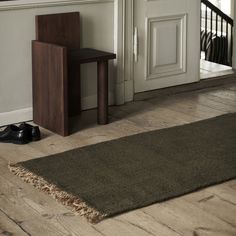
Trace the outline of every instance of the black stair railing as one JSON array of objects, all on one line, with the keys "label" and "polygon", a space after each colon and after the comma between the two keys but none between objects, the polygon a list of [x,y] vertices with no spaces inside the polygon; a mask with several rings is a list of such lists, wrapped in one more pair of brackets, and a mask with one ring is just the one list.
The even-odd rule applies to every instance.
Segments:
[{"label": "black stair railing", "polygon": [[232,66],[233,42],[233,27],[234,23],[233,19],[220,10],[220,9],[207,0],[201,0],[201,51],[205,51],[205,58],[203,59],[225,65]]}]

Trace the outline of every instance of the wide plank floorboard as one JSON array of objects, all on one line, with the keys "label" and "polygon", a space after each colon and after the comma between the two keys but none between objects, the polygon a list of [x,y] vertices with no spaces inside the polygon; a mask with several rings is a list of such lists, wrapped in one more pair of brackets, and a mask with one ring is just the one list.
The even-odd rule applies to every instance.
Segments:
[{"label": "wide plank floorboard", "polygon": [[36,158],[80,147],[139,133],[193,122],[236,111],[236,83],[227,85],[163,97],[159,97],[142,101],[133,102],[120,106],[110,107],[109,112],[111,123],[105,126],[97,126],[96,121],[96,110],[84,111],[79,119],[72,119],[73,124],[71,136],[63,138],[42,128],[43,139],[39,142],[35,142],[22,146],[0,143],[0,234],[5,236],[12,235],[23,236],[28,235],[39,236],[56,235],[89,236],[236,236],[236,180],[232,180],[225,183],[209,187],[197,192],[193,193],[161,203],[155,204],[107,219],[95,225],[90,224],[83,218],[75,214],[68,208],[63,206],[47,195],[35,189],[30,185],[23,182],[9,172],[7,166],[8,162],[17,162]]}]

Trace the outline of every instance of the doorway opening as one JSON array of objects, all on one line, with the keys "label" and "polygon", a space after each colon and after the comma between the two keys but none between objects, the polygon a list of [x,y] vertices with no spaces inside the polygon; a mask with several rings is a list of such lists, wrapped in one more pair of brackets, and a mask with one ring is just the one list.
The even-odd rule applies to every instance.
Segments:
[{"label": "doorway opening", "polygon": [[200,70],[200,78],[203,79],[233,74],[235,73],[232,67],[233,45],[234,10],[234,0],[201,0],[201,42],[200,49],[201,47]]}]

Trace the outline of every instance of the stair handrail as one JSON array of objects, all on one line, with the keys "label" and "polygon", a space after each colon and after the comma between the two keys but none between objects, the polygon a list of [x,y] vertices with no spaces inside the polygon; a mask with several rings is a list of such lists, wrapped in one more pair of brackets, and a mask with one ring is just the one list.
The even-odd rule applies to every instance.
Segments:
[{"label": "stair handrail", "polygon": [[218,15],[221,17],[228,23],[232,26],[234,25],[234,20],[229,16],[223,12],[217,7],[209,1],[207,0],[202,0],[200,1],[204,4]]}]

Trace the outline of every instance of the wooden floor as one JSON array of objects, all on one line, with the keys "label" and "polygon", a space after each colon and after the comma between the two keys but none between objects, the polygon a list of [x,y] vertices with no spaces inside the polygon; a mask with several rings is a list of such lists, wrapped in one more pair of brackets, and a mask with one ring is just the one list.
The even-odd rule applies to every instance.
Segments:
[{"label": "wooden floor", "polygon": [[157,98],[149,100],[130,103],[123,106],[109,108],[111,123],[105,126],[96,126],[96,111],[91,110],[83,113],[81,120],[75,124],[73,130],[78,131],[69,137],[63,138],[44,130],[42,141],[22,146],[7,144],[0,144],[0,235],[11,236],[21,236],[25,235],[40,236],[56,235],[69,236],[168,236],[236,236],[236,180],[231,181],[171,200],[126,213],[103,221],[96,225],[89,224],[85,219],[73,213],[70,209],[63,206],[47,195],[35,189],[10,173],[7,168],[8,162],[17,162],[31,159],[103,141],[114,139],[132,134],[184,124],[236,111],[236,83],[220,87],[180,94],[163,98]]},{"label": "wooden floor", "polygon": [[234,75],[236,73],[235,70],[232,69],[232,67],[227,66],[220,64],[219,64],[201,59],[200,62],[200,79],[207,79],[215,77],[226,76]]}]

